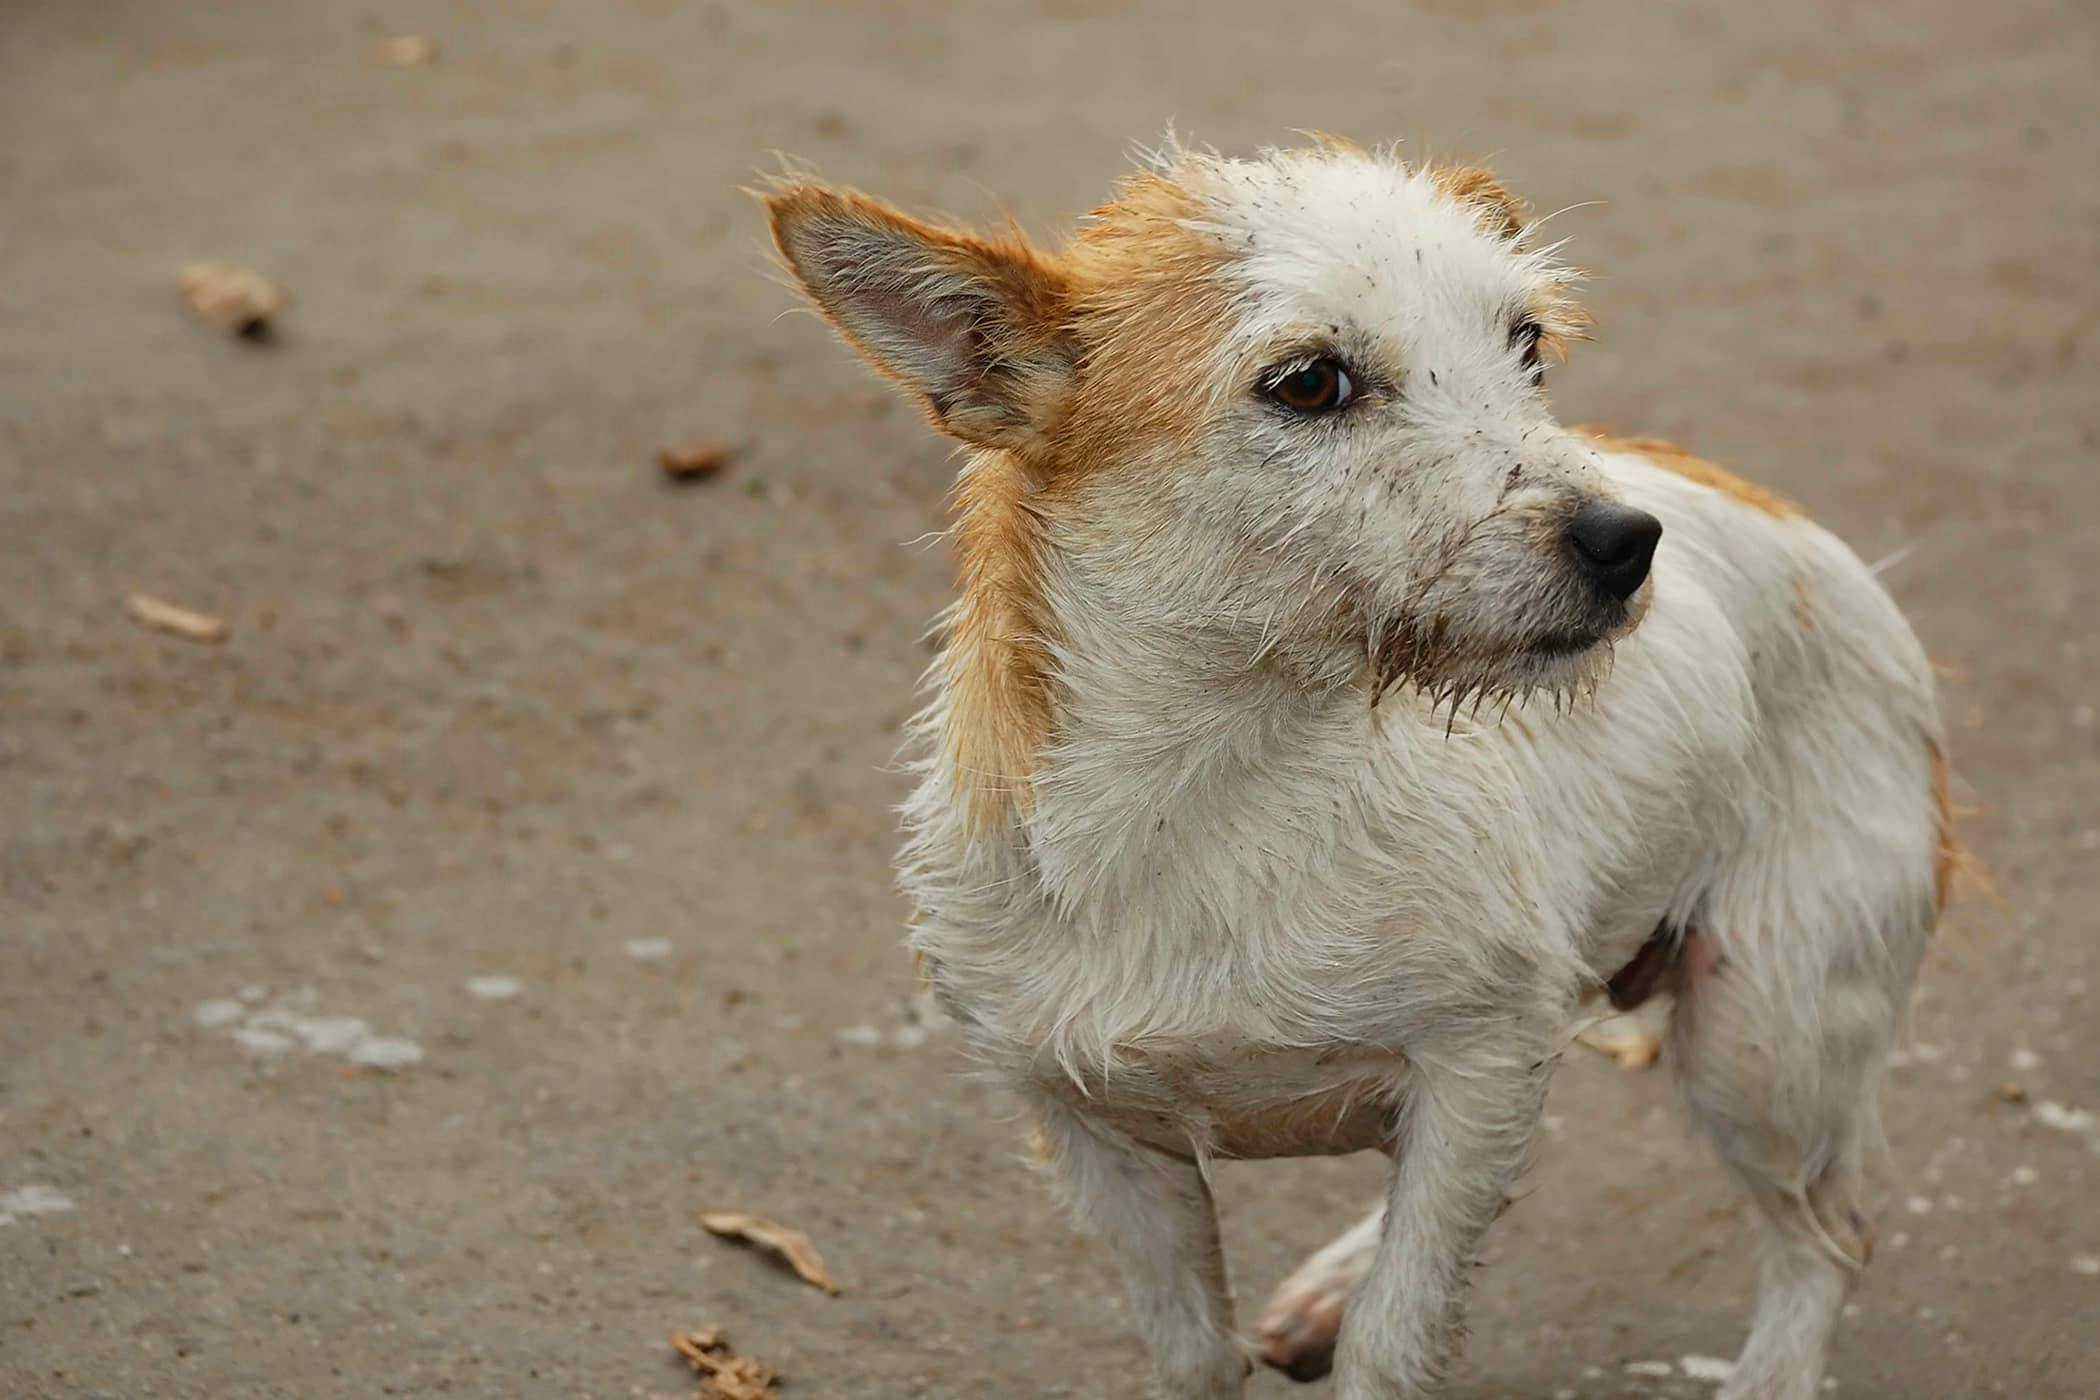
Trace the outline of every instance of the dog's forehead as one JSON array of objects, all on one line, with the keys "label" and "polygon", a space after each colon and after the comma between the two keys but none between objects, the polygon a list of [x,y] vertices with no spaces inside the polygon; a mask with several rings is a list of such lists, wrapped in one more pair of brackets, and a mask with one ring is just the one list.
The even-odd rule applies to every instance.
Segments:
[{"label": "dog's forehead", "polygon": [[1386,157],[1342,150],[1284,153],[1259,160],[1220,161],[1190,170],[1189,185],[1201,208],[1203,229],[1229,253],[1223,270],[1237,285],[1250,323],[1341,322],[1410,342],[1439,333],[1495,329],[1534,294],[1534,276],[1527,259],[1493,228],[1478,206],[1456,199],[1435,171],[1409,167]]}]

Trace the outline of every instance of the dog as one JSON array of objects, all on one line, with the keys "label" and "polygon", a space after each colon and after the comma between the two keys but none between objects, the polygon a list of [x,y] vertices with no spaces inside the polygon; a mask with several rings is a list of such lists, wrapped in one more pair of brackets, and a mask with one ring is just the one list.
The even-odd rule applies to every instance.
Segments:
[{"label": "dog", "polygon": [[[1670,1057],[1693,1115],[1762,1221],[1757,1310],[1724,1400],[1810,1400],[1848,1287],[1872,1252],[1863,1171],[1878,1139],[1879,1080],[1948,883],[1955,848],[1932,675],[1917,640],[1868,567],[1790,502],[1664,442],[1560,427],[1543,396],[1543,370],[1585,332],[1571,273],[1492,174],[1330,141],[1238,159],[1176,146],[1141,164],[1059,249],[929,224],[870,198],[790,174],[761,190],[779,255],[825,321],[969,453],[952,500],[959,584],[912,736],[916,780],[900,864],[920,967],[975,1056],[1027,1104],[1041,1168],[1118,1260],[1161,1397],[1239,1396],[1256,1357],[1354,1400],[1433,1395],[1450,1369],[1471,1255],[1528,1158],[1555,1060],[1590,1021],[1668,995]],[[1238,1339],[1208,1181],[1214,1161],[1376,1150],[1395,1164],[1379,1207],[1279,1288],[1251,1345]]]}]

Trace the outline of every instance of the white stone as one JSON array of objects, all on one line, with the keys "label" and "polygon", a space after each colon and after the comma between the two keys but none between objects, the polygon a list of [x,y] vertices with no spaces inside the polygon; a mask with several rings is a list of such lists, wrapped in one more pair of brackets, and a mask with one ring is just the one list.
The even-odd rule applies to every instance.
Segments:
[{"label": "white stone", "polygon": [[278,1055],[292,1050],[296,1043],[291,1037],[271,1029],[244,1026],[235,1028],[232,1033],[234,1039],[250,1052],[261,1055]]},{"label": "white stone", "polygon": [[1680,1364],[1685,1374],[1692,1379],[1716,1384],[1726,1382],[1734,1372],[1734,1362],[1725,1359],[1695,1355],[1688,1355],[1680,1359]]},{"label": "white stone", "polygon": [[422,1048],[411,1040],[395,1037],[369,1037],[359,1042],[350,1049],[348,1057],[353,1064],[386,1072],[391,1072],[419,1063],[423,1058]]},{"label": "white stone", "polygon": [[340,1054],[363,1042],[369,1035],[369,1025],[361,1019],[346,1017],[313,1017],[296,1019],[287,1028],[302,1041],[310,1053]]},{"label": "white stone", "polygon": [[245,1008],[239,1001],[227,999],[205,1001],[194,1008],[191,1015],[194,1022],[201,1027],[216,1028],[230,1024],[240,1019],[245,1013]]},{"label": "white stone", "polygon": [[70,1212],[76,1209],[74,1201],[51,1187],[39,1184],[30,1184],[5,1193],[0,1193],[0,1226],[12,1225],[19,1217],[48,1215]]},{"label": "white stone", "polygon": [[2068,1133],[2092,1136],[2100,1127],[2100,1123],[2090,1111],[2071,1107],[2054,1101],[2044,1101],[2035,1104],[2034,1117],[2045,1126]]}]

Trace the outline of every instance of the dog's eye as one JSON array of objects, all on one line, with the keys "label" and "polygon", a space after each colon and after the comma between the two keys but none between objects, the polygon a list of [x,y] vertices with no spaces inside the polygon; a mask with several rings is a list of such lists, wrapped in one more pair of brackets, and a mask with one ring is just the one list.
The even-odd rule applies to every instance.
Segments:
[{"label": "dog's eye", "polygon": [[1281,406],[1298,414],[1316,414],[1330,412],[1343,406],[1356,396],[1356,388],[1346,368],[1332,357],[1320,357],[1273,380],[1266,388],[1267,397]]},{"label": "dog's eye", "polygon": [[1517,323],[1512,330],[1512,344],[1520,350],[1521,361],[1528,374],[1533,385],[1542,383],[1543,371],[1539,347],[1543,329],[1536,319],[1527,317]]}]

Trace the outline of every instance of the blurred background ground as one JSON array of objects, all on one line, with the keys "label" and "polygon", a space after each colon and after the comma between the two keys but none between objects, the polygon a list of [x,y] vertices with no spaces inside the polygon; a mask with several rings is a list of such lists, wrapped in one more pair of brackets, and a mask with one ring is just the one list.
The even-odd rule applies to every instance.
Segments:
[{"label": "blurred background ground", "polygon": [[[2100,889],[2098,585],[2100,23],[2082,3],[1616,5],[1500,3],[818,5],[10,1],[0,20],[0,1384],[6,1396],[624,1396],[690,1393],[666,1334],[714,1321],[809,1397],[1135,1395],[1144,1366],[1101,1252],[1065,1229],[1017,1161],[1015,1126],[939,1035],[920,1038],[887,865],[901,780],[886,768],[948,567],[915,541],[939,523],[946,454],[769,277],[742,183],[778,149],[907,203],[1055,229],[1101,196],[1136,141],[1164,130],[1239,149],[1312,127],[1482,157],[1560,221],[1602,324],[1552,386],[1564,417],[1670,434],[1799,498],[1876,560],[1939,659],[1971,833],[2003,897],[1964,902],[1937,943],[1889,1109],[1896,1169],[1880,1258],[1835,1351],[1839,1397],[2100,1395],[2100,1075],[2093,984]],[[1733,1355],[1747,1314],[1746,1232],[1729,1189],[1674,1118],[1666,1078],[1568,1064],[1532,1195],[1495,1232],[1478,1285],[1463,1396],[1701,1396],[1679,1357]],[[1375,1161],[1228,1168],[1222,1194],[1244,1308],[1368,1198]],[[202,257],[252,263],[296,296],[274,346],[236,343],[184,315],[175,274]],[[698,1209],[763,1211],[811,1232],[850,1291],[833,1301],[700,1232]],[[214,648],[146,631],[123,611],[135,589],[223,615],[233,636]],[[652,455],[693,436],[744,445],[724,479],[670,489]],[[402,31],[430,37],[432,62],[389,68],[377,46]]]}]

